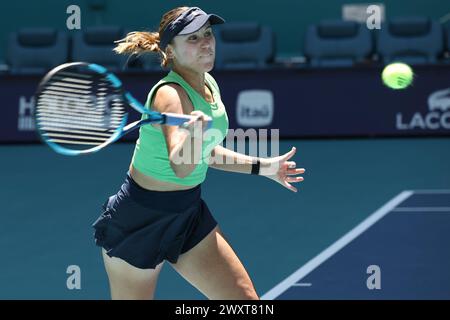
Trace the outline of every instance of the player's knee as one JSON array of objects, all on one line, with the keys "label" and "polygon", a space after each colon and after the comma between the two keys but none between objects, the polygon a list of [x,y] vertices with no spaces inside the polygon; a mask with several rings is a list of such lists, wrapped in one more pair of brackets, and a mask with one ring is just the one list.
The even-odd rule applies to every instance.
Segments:
[{"label": "player's knee", "polygon": [[255,290],[253,289],[249,289],[244,291],[243,300],[259,300],[259,298]]},{"label": "player's knee", "polygon": [[259,300],[259,298],[255,290],[254,286],[250,283],[246,282],[247,283],[241,283],[239,286],[241,290],[241,295],[240,299],[245,300]]}]

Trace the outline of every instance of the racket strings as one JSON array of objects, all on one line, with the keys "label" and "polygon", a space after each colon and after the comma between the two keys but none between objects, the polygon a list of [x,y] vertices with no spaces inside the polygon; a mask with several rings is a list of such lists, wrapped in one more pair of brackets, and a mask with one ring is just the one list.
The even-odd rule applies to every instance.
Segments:
[{"label": "racket strings", "polygon": [[36,120],[42,135],[46,140],[60,145],[65,148],[80,150],[87,149],[105,142],[114,134],[121,124],[126,112],[120,89],[113,86],[111,82],[102,75],[64,71],[60,71],[45,82],[38,96],[36,111]]}]

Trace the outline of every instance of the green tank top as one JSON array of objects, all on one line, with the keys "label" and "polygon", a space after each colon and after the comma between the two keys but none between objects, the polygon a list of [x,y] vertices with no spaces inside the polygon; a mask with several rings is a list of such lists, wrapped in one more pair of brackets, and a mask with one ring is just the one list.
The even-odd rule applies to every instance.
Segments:
[{"label": "green tank top", "polygon": [[[206,131],[204,137],[202,151],[202,160],[189,175],[183,178],[177,177],[170,165],[168,152],[165,139],[161,128],[156,128],[151,125],[144,125],[139,130],[139,137],[136,143],[132,161],[132,165],[144,174],[158,180],[184,185],[196,185],[202,183],[206,177],[210,155],[214,147],[221,143],[226,136],[228,131],[228,117],[224,106],[221,100],[219,88],[213,77],[205,72],[205,81],[213,95],[214,103],[210,104],[179,75],[175,71],[170,71],[167,76],[162,79],[151,89],[146,102],[145,107],[152,109],[152,103],[154,94],[159,87],[168,83],[175,83],[181,86],[187,93],[194,107],[194,110],[199,110],[212,118],[212,127],[214,134],[210,134]],[[147,115],[142,115],[141,119],[145,119]]]}]

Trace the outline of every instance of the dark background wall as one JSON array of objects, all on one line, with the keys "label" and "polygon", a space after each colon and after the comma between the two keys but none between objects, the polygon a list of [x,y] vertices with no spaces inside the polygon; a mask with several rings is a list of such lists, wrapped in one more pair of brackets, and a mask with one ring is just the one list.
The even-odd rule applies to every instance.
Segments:
[{"label": "dark background wall", "polygon": [[[278,53],[282,55],[301,55],[303,40],[303,35],[308,25],[323,19],[338,18],[342,17],[342,4],[359,3],[351,0],[328,0],[324,1],[306,0],[278,0],[240,1],[234,0],[222,1],[212,0],[184,1],[172,0],[168,1],[146,0],[105,0],[105,10],[98,14],[90,8],[89,3],[103,1],[81,0],[18,0],[2,2],[0,13],[0,59],[4,59],[7,34],[22,27],[41,27],[48,26],[65,30],[67,17],[66,8],[73,3],[81,8],[81,27],[99,24],[122,25],[128,28],[145,29],[155,29],[158,25],[162,14],[175,7],[185,5],[202,7],[205,11],[217,13],[229,21],[257,21],[272,27],[276,33]],[[407,1],[387,0],[382,2],[385,6],[387,18],[402,15],[425,15],[437,20],[441,17],[450,12],[450,5],[448,1],[438,0],[413,0]]]}]

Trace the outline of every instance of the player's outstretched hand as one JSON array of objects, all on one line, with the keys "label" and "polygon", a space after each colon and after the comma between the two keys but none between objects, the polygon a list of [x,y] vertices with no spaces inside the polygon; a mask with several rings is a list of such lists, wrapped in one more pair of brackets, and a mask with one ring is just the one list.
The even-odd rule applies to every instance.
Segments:
[{"label": "player's outstretched hand", "polygon": [[266,177],[277,182],[288,189],[294,192],[297,192],[297,188],[296,188],[289,183],[296,183],[300,182],[304,180],[304,178],[297,175],[303,174],[306,170],[303,168],[296,168],[296,162],[288,160],[293,157],[296,152],[296,148],[294,146],[290,151],[283,155],[277,157],[261,159],[260,174],[261,175]]}]

